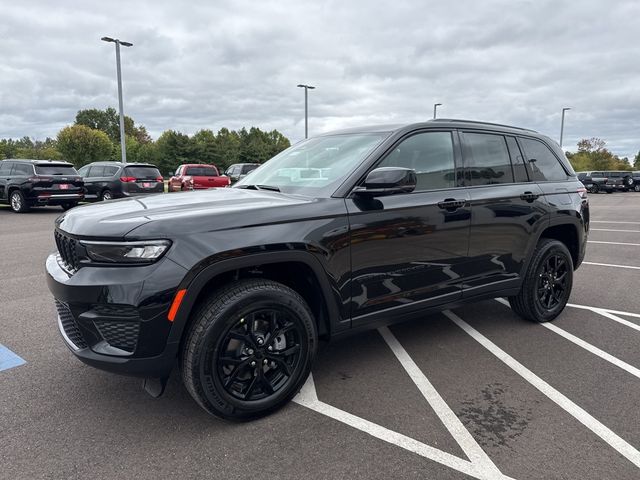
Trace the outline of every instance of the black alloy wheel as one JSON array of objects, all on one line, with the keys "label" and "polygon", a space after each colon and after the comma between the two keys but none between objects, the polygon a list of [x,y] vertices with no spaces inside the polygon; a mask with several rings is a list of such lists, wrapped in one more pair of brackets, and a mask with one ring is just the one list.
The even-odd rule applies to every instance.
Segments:
[{"label": "black alloy wheel", "polygon": [[565,295],[567,288],[567,283],[569,274],[568,271],[569,266],[566,260],[560,254],[555,254],[547,257],[545,261],[541,266],[539,276],[538,274],[537,297],[541,307],[547,310],[551,310],[558,306],[561,300]]},{"label": "black alloy wheel", "polygon": [[528,320],[539,322],[546,322],[555,319],[564,309],[571,293],[573,278],[573,261],[570,253],[564,243],[554,239],[542,238],[537,245],[524,278],[520,291],[517,295],[508,298],[512,309],[519,315]]},{"label": "black alloy wheel", "polygon": [[229,420],[245,420],[265,415],[283,406],[299,391],[310,372],[317,345],[317,329],[313,315],[305,301],[296,291],[275,281],[264,279],[243,279],[211,293],[195,312],[182,346],[180,361],[184,384],[193,398],[209,413]]},{"label": "black alloy wheel", "polygon": [[301,325],[290,320],[288,312],[283,309],[270,308],[268,309],[257,309],[237,320],[222,339],[216,361],[218,379],[229,394],[241,400],[248,401],[261,400],[281,390],[298,366],[301,359],[301,340],[304,336]]}]

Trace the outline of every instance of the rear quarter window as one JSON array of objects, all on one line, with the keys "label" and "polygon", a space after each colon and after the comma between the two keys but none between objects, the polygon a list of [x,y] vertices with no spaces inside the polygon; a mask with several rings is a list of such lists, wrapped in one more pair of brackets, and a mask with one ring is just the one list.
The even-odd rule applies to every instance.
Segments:
[{"label": "rear quarter window", "polygon": [[519,139],[530,168],[531,178],[532,181],[562,181],[567,180],[568,176],[559,160],[551,150],[543,143],[537,140],[521,137]]}]

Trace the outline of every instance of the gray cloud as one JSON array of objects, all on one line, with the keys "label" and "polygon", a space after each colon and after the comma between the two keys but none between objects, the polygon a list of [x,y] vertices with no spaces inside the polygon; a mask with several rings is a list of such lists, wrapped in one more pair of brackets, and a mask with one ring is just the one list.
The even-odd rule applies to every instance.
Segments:
[{"label": "gray cloud", "polygon": [[589,0],[580,2],[536,1],[323,1],[134,2],[54,2],[26,0],[22,3],[3,1],[0,30],[0,137],[54,136],[61,127],[72,122],[77,109],[117,105],[113,46],[98,40],[103,34],[131,41],[135,46],[122,52],[126,112],[156,136],[170,127],[190,134],[201,128],[256,126],[280,130],[295,141],[303,136],[303,92],[294,85],[303,82],[319,87],[310,93],[310,129],[312,133],[361,124],[417,121],[430,118],[434,101],[443,103],[438,115],[508,123],[533,128],[557,139],[562,106],[570,106],[565,129],[565,145],[571,149],[580,138],[595,136],[605,139],[616,155],[633,156],[640,148],[640,42],[636,40],[640,3],[633,0],[612,2]]}]

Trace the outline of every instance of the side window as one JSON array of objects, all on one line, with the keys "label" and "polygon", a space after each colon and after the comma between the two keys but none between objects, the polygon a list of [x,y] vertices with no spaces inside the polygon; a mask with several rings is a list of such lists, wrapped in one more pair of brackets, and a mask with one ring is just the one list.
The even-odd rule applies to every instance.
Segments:
[{"label": "side window", "polygon": [[530,167],[531,176],[532,181],[563,181],[567,179],[567,175],[560,162],[549,148],[543,143],[537,140],[522,137],[519,139]]},{"label": "side window", "polygon": [[10,162],[2,161],[4,162],[0,162],[0,176],[2,176],[6,177],[10,176],[11,172],[12,163]]},{"label": "side window", "polygon": [[461,136],[463,137],[465,167],[466,167],[465,177],[467,185],[481,185],[505,183],[514,183],[514,178],[509,153],[505,139],[502,135],[478,133],[465,133]]},{"label": "side window", "polygon": [[101,177],[104,176],[104,167],[102,166],[92,166],[90,170],[90,172],[89,176],[93,178],[97,177]]},{"label": "side window", "polygon": [[106,177],[110,177],[114,176],[117,172],[118,171],[118,167],[114,166],[105,166],[103,176]]},{"label": "side window", "polygon": [[451,132],[425,132],[411,136],[403,141],[390,153],[383,160],[377,167],[401,167],[415,170],[417,177],[416,191],[456,187],[453,145]]},{"label": "side window", "polygon": [[527,172],[524,161],[524,158],[514,137],[510,137],[506,137],[507,144],[511,158],[512,165],[514,177],[515,182],[519,183],[524,182],[528,182],[529,180]]},{"label": "side window", "polygon": [[34,173],[33,168],[29,165],[25,164],[15,163],[12,171],[12,175],[17,176],[26,176],[33,175]]},{"label": "side window", "polygon": [[88,171],[90,167],[88,166],[84,166],[78,170],[78,174],[83,177],[87,177]]}]

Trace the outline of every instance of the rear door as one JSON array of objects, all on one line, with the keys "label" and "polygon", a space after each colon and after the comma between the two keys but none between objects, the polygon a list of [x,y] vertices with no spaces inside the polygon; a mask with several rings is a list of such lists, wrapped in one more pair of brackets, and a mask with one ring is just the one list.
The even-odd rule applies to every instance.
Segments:
[{"label": "rear door", "polygon": [[11,178],[11,171],[13,163],[9,161],[0,161],[0,200],[4,201],[8,200],[7,196],[8,192],[8,184]]},{"label": "rear door", "polygon": [[527,255],[539,234],[547,224],[547,206],[541,189],[536,183],[530,182],[523,156],[514,137],[497,132],[477,131],[460,132],[465,170],[465,183],[469,188],[471,211],[470,240],[468,269],[465,273],[466,279],[463,294],[465,298],[494,290],[518,285],[520,275],[526,263]]},{"label": "rear door", "polygon": [[50,163],[52,164],[36,164],[34,168],[39,181],[34,185],[39,191],[43,191],[54,195],[73,194],[84,193],[84,182],[79,174],[72,165]]},{"label": "rear door", "polygon": [[416,312],[426,306],[438,305],[460,298],[463,266],[467,259],[470,215],[467,190],[457,186],[456,163],[458,145],[452,131],[419,131],[401,139],[375,167],[394,166],[415,169],[418,181],[415,192],[368,199],[354,195],[345,200],[349,214],[352,267],[351,309],[353,327],[392,315]]}]

